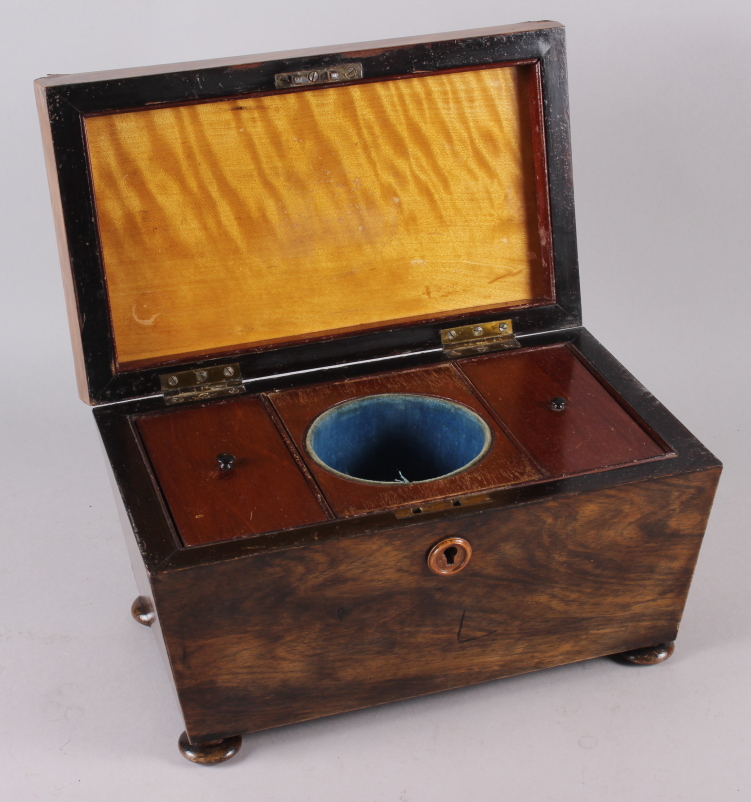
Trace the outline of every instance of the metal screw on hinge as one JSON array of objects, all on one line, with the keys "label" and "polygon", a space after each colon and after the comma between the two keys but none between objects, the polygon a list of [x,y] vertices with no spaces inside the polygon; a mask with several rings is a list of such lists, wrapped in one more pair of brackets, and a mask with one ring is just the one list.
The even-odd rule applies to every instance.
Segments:
[{"label": "metal screw on hinge", "polygon": [[456,331],[452,330],[447,333],[447,339],[454,340],[457,336],[457,335]]},{"label": "metal screw on hinge", "polygon": [[501,322],[498,327],[500,331],[505,331],[508,329],[508,325],[509,324]]},{"label": "metal screw on hinge", "polygon": [[480,326],[476,326],[473,328],[473,332],[475,336],[480,336],[483,332],[483,328]]},{"label": "metal screw on hinge", "polygon": [[565,398],[561,397],[555,397],[551,399],[550,404],[551,408],[555,411],[564,411],[567,402]]},{"label": "metal screw on hinge", "polygon": [[178,384],[179,380],[177,376],[170,376],[168,380],[168,384],[172,386],[176,386]]},{"label": "metal screw on hinge", "polygon": [[197,381],[201,382],[206,380],[206,379],[208,375],[206,371],[204,370],[199,370],[195,372],[195,373]]},{"label": "metal screw on hinge", "polygon": [[224,368],[223,372],[224,376],[229,377],[230,377],[235,374],[234,373],[234,369],[230,366],[228,366]]}]

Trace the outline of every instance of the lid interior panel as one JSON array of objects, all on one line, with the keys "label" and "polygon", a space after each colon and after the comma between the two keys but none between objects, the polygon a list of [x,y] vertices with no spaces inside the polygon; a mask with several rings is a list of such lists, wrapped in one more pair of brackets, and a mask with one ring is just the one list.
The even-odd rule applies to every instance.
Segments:
[{"label": "lid interior panel", "polygon": [[516,65],[452,72],[87,117],[85,126],[118,370],[127,370],[197,357],[487,310],[549,302],[552,297],[548,231],[538,195],[541,142],[534,121],[537,100],[536,65]]}]

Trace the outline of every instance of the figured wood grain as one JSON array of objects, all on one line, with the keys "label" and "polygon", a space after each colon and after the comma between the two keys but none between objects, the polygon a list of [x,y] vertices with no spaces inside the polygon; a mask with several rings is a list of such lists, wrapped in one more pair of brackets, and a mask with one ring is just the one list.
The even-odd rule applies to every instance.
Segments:
[{"label": "figured wood grain", "polygon": [[[719,474],[718,468],[480,513],[183,570],[156,577],[153,584],[187,730],[194,740],[256,730],[673,640],[677,631]],[[437,576],[429,571],[425,557],[434,544],[451,535],[466,538],[474,550],[467,568],[452,576]]]},{"label": "figured wood grain", "polygon": [[[182,408],[137,418],[137,427],[181,539],[188,546],[253,535],[326,520],[327,516],[314,491],[305,479],[260,400],[256,398],[243,398],[202,407]],[[221,470],[216,456],[222,453],[231,453],[236,459],[230,470]]]},{"label": "figured wood grain", "polygon": [[[462,360],[459,367],[489,405],[539,465],[551,476],[563,476],[663,456],[665,451],[601,384],[567,345],[546,348],[526,349],[489,356]],[[551,400],[556,397],[563,398],[566,406],[560,412],[552,409]]]},{"label": "figured wood grain", "polygon": [[538,91],[534,66],[513,66],[458,72],[90,117],[85,124],[118,364],[125,367],[335,332],[535,301],[548,296],[548,221],[538,214],[533,127],[540,140],[539,121],[530,120],[530,91]]},{"label": "figured wood grain", "polygon": [[[440,366],[391,373],[372,377],[334,382],[275,393],[268,396],[335,513],[340,516],[353,515],[412,504],[448,496],[465,494],[537,479],[542,476],[512,442],[498,425],[492,421],[483,407],[459,376],[453,365],[445,364]],[[445,479],[411,484],[374,484],[357,481],[331,472],[320,466],[308,453],[304,444],[307,429],[316,417],[332,406],[343,401],[383,393],[402,393],[427,395],[457,401],[479,413],[490,426],[493,442],[488,454],[475,465],[460,473]]]}]

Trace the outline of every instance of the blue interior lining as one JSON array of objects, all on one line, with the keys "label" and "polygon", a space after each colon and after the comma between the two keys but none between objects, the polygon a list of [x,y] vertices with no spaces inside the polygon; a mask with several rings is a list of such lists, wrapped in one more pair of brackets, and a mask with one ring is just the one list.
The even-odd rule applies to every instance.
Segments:
[{"label": "blue interior lining", "polygon": [[426,395],[396,394],[384,394],[364,397],[342,403],[321,414],[310,427],[306,440],[307,451],[323,467],[351,478],[378,483],[409,483],[431,481],[465,469],[485,455],[491,443],[491,433],[486,423],[473,411],[458,403]]}]

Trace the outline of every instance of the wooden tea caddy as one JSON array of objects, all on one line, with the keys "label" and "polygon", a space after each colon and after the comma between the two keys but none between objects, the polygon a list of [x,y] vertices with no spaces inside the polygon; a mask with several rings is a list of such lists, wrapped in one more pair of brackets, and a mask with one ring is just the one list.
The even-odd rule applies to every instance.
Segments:
[{"label": "wooden tea caddy", "polygon": [[132,614],[154,630],[172,674],[185,723],[180,751],[195,762],[218,762],[234,755],[243,733],[613,653],[647,665],[671,654],[722,465],[581,326],[563,26],[542,22],[365,45],[40,79],[37,88],[81,396],[93,409],[111,466],[139,590]]}]

